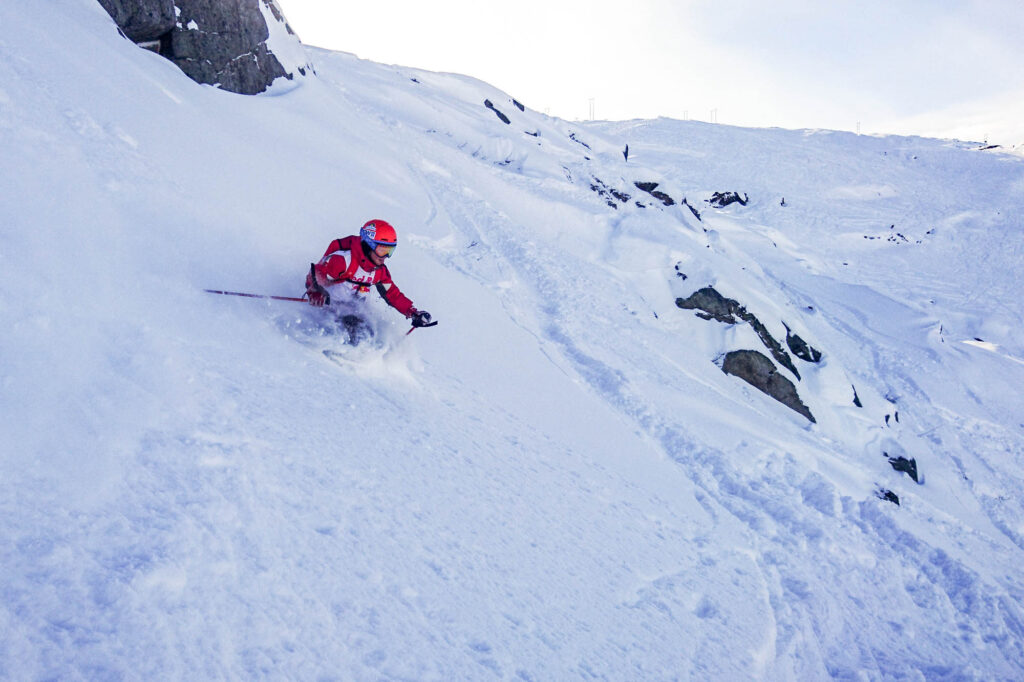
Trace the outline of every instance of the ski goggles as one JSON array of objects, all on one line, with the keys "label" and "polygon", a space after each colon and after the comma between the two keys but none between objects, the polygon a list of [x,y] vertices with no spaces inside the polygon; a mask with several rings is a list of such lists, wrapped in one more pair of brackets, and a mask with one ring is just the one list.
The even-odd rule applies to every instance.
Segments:
[{"label": "ski goggles", "polygon": [[391,244],[376,242],[374,245],[374,250],[377,254],[379,256],[386,259],[392,255],[397,246],[396,244]]}]

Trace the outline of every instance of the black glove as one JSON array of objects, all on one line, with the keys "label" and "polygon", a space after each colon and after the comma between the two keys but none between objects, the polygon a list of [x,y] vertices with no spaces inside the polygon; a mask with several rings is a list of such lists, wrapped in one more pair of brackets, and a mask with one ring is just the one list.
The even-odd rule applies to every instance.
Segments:
[{"label": "black glove", "polygon": [[438,322],[432,322],[430,312],[415,310],[412,313],[412,327],[427,327],[436,325]]}]

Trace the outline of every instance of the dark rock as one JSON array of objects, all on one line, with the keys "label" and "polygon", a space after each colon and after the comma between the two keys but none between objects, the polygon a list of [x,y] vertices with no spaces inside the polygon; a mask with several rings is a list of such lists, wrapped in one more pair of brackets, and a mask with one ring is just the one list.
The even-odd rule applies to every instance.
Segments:
[{"label": "dark rock", "polygon": [[761,322],[738,302],[724,297],[712,287],[706,287],[699,290],[686,299],[677,298],[676,304],[679,308],[699,310],[698,315],[704,319],[712,319],[728,324],[737,324],[740,320],[749,323],[775,359],[794,374],[799,381],[801,377],[790,357]]},{"label": "dark rock", "polygon": [[[268,47],[269,30],[261,8],[261,4],[294,35],[277,6],[275,0],[99,0],[129,39],[155,50],[173,62],[192,79],[200,83],[215,85],[227,91],[243,94],[255,94],[265,91],[278,77],[293,78],[294,74],[288,73]],[[297,66],[298,73],[305,75],[306,69]]]},{"label": "dark rock", "polygon": [[792,353],[799,358],[807,362],[814,363],[819,363],[823,354],[816,349],[808,345],[802,338],[792,332],[785,324],[787,332],[786,340],[787,345]]},{"label": "dark rock", "polygon": [[606,196],[606,190],[601,185],[591,183],[590,188],[591,190],[606,198],[605,199],[605,203],[612,208],[617,209],[618,205],[613,201]]},{"label": "dark rock", "polygon": [[701,317],[705,319],[713,319],[728,324],[738,324],[737,313],[743,307],[734,300],[725,298],[712,287],[706,287],[699,290],[686,299],[677,298],[676,302],[677,308],[698,310],[704,313]]},{"label": "dark rock", "polygon": [[611,198],[618,200],[620,202],[625,203],[629,201],[631,197],[627,194],[618,190],[609,187],[600,179],[595,177],[590,185],[590,189],[594,191],[604,198],[607,204],[617,210],[618,206]]},{"label": "dark rock", "polygon": [[682,205],[686,206],[697,219],[698,221],[702,221],[700,213],[690,204],[688,202],[686,198],[683,198]]},{"label": "dark rock", "polygon": [[592,147],[578,138],[574,132],[569,134],[569,138],[573,141],[581,145],[589,150]]},{"label": "dark rock", "polygon": [[887,457],[889,462],[893,469],[899,472],[907,473],[916,483],[919,483],[918,470],[915,458],[908,459],[902,456],[894,457],[889,457],[888,453],[884,453]]},{"label": "dark rock", "polygon": [[262,42],[244,55],[221,64],[214,64],[205,59],[172,59],[184,72],[197,82],[216,85],[221,89],[240,94],[253,95],[265,91],[273,81],[280,77],[290,78],[274,55],[270,52],[265,43]]},{"label": "dark rock", "polygon": [[860,400],[857,392],[855,386],[852,387],[854,393],[853,404],[859,408],[864,408]]},{"label": "dark rock", "polygon": [[651,192],[652,196],[658,199],[666,206],[671,206],[675,204],[675,202],[670,196],[660,191],[656,190]]},{"label": "dark rock", "polygon": [[[176,0],[180,9],[179,22],[182,28],[175,31],[172,37],[173,55],[175,59],[206,60],[220,71],[230,62],[246,55],[269,37],[269,32],[263,16],[259,9],[259,0]],[[193,21],[196,27],[189,29]]]},{"label": "dark rock", "polygon": [[737,192],[715,192],[708,201],[713,207],[722,208],[733,203],[738,203],[745,207],[749,201],[749,197],[745,193],[742,199]]},{"label": "dark rock", "polygon": [[634,182],[634,185],[639,189],[650,194],[661,201],[665,206],[671,206],[675,204],[675,201],[668,195],[656,189],[659,185],[659,183],[653,182]]},{"label": "dark rock", "polygon": [[875,494],[878,498],[895,504],[900,507],[900,502],[899,498],[896,494],[889,490],[885,489],[878,489]]},{"label": "dark rock", "polygon": [[609,188],[609,193],[622,203],[625,203],[629,201],[631,197],[627,194],[613,188]]},{"label": "dark rock", "polygon": [[518,101],[514,99],[512,101],[513,105],[521,111],[521,112],[525,112],[525,106]]},{"label": "dark rock", "polygon": [[506,124],[510,124],[510,119],[506,115],[496,108],[492,102],[488,99],[485,99],[484,104],[485,107],[493,111],[497,115],[500,120]]},{"label": "dark rock", "polygon": [[793,383],[779,373],[776,367],[768,357],[758,351],[748,350],[732,351],[726,355],[722,365],[723,372],[740,378],[756,388],[807,418],[812,424],[817,422],[808,408],[801,401]]},{"label": "dark rock", "polygon": [[134,42],[152,41],[158,39],[175,27],[176,20],[174,8],[174,0],[98,0],[101,5],[113,19],[125,36]]},{"label": "dark rock", "polygon": [[628,162],[629,151],[629,147],[626,143],[623,153],[624,157],[624,160]]}]

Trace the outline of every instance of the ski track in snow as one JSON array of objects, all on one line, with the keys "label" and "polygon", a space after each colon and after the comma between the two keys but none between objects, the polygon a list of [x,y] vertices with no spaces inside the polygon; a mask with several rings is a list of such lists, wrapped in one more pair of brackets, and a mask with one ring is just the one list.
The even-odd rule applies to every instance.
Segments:
[{"label": "ski track in snow", "polygon": [[[10,162],[0,193],[0,311],[10,331],[0,342],[4,414],[0,477],[0,679],[1014,679],[1024,676],[1022,415],[1021,246],[1012,218],[1024,204],[1021,160],[975,151],[967,143],[809,131],[751,130],[668,120],[573,124],[517,108],[508,96],[472,78],[371,64],[346,54],[307,50],[318,75],[275,97],[242,98],[191,83],[170,64],[121,40],[101,8],[82,0],[62,0],[51,7],[0,5],[0,150]],[[366,305],[378,335],[369,347],[345,348],[325,312],[292,304],[203,295],[207,285],[293,294],[310,259],[371,216],[393,219],[403,237],[391,270],[404,291],[441,323],[413,334],[379,299]],[[714,364],[728,350],[764,347],[749,326],[703,321],[673,303],[705,285],[737,299],[783,342],[787,326],[824,353],[820,365],[797,360],[797,390],[819,420],[814,426]],[[919,485],[888,465],[894,455],[914,457],[923,477]],[[712,191],[747,193],[747,206],[710,207]],[[632,183],[654,181],[678,203],[666,208]],[[56,268],[68,284],[57,292],[43,286]],[[899,507],[875,497],[881,487],[899,494]],[[324,348],[350,354],[355,362],[330,362]],[[77,64],[56,57],[68,53],[93,55]],[[703,221],[678,204],[685,196]]]}]

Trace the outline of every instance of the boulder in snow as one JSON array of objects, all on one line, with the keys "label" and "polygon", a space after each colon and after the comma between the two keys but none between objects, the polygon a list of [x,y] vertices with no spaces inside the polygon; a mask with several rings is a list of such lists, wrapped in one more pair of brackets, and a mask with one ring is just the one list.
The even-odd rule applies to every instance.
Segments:
[{"label": "boulder in snow", "polygon": [[772,361],[761,352],[750,350],[741,350],[727,353],[721,366],[724,373],[736,376],[805,417],[814,424],[816,421],[809,409],[801,400],[793,383],[788,379],[780,374]]}]

